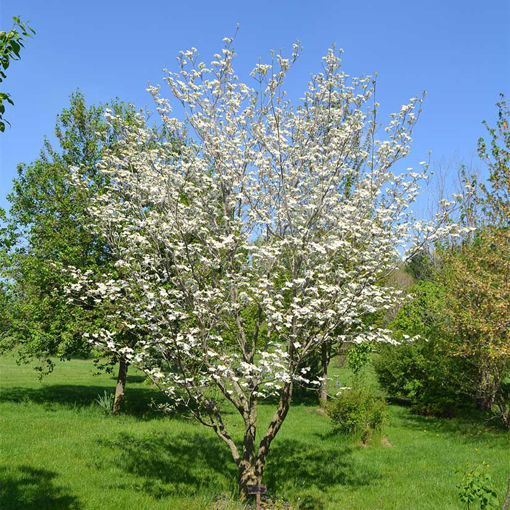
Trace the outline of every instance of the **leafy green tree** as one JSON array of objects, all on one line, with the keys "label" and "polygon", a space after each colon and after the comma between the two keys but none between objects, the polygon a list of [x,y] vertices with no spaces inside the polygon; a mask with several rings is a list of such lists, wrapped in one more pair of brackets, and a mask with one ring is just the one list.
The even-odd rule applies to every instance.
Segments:
[{"label": "leafy green tree", "polygon": [[376,368],[380,380],[392,395],[407,398],[426,411],[439,414],[452,404],[464,401],[474,403],[481,409],[498,415],[506,427],[510,427],[510,400],[505,380],[510,372],[510,145],[509,111],[503,96],[498,104],[498,121],[495,129],[484,123],[489,133],[489,141],[480,138],[478,145],[479,155],[489,168],[489,180],[485,183],[478,183],[476,177],[464,175],[464,180],[470,191],[463,203],[462,221],[473,230],[459,243],[452,243],[439,248],[437,255],[440,261],[438,269],[434,271],[434,266],[417,259],[410,271],[422,273],[424,267],[433,269],[432,278],[428,275],[420,281],[414,290],[416,299],[402,308],[392,326],[397,335],[421,335],[424,339],[396,347],[383,347]]},{"label": "leafy green tree", "polygon": [[412,276],[415,281],[432,280],[436,271],[435,270],[433,257],[430,251],[426,249],[422,249],[415,254],[408,262],[405,267],[406,272]]},{"label": "leafy green tree", "polygon": [[[35,34],[35,31],[18,17],[13,17],[14,25],[8,32],[0,31],[0,84],[6,77],[6,72],[12,60],[19,60],[21,48],[23,48],[25,39]],[[0,92],[0,132],[5,131],[5,121],[2,119],[5,112],[5,103],[13,104],[10,94],[4,92]]]},{"label": "leafy green tree", "polygon": [[489,171],[488,181],[474,188],[473,198],[468,204],[467,216],[475,219],[475,230],[460,246],[454,246],[444,254],[444,268],[441,272],[442,285],[445,289],[446,305],[445,310],[447,319],[445,333],[456,341],[451,345],[455,355],[475,364],[477,369],[476,394],[478,405],[485,410],[496,410],[506,427],[510,428],[510,397],[504,383],[510,371],[510,144],[510,113],[505,99],[503,95],[498,103],[498,120],[494,128],[484,121],[489,137],[488,141],[481,138],[478,143],[479,156],[487,164]]},{"label": "leafy green tree", "polygon": [[510,316],[510,248],[507,229],[502,229],[486,226],[461,246],[445,254],[443,268],[439,276],[440,282],[445,291],[445,301],[443,329],[444,335],[450,339],[448,347],[450,355],[461,359],[472,366],[474,394],[479,407],[486,411],[497,410],[505,425],[510,428],[510,405],[504,383],[510,368],[510,340],[509,336]]},{"label": "leafy green tree", "polygon": [[[102,310],[93,306],[76,307],[68,302],[63,289],[70,282],[61,268],[69,266],[110,274],[114,270],[107,243],[100,240],[82,227],[88,218],[88,206],[90,198],[107,184],[97,170],[104,148],[114,148],[120,134],[118,125],[106,122],[104,111],[108,109],[128,122],[134,122],[136,113],[132,107],[117,101],[102,105],[87,107],[83,93],[77,92],[70,97],[70,104],[57,118],[55,133],[59,145],[55,147],[46,139],[40,158],[31,163],[19,165],[18,174],[8,199],[11,205],[6,227],[2,233],[4,265],[2,279],[7,289],[2,295],[7,311],[0,342],[1,350],[16,349],[20,361],[38,359],[40,373],[48,373],[54,367],[50,357],[57,356],[62,359],[68,359],[72,356],[89,354],[90,347],[82,338],[90,325],[103,320]],[[117,357],[120,364],[115,411],[119,409],[122,402],[127,372],[127,363]],[[80,178],[88,181],[85,190],[71,185],[73,167],[80,167]]]}]

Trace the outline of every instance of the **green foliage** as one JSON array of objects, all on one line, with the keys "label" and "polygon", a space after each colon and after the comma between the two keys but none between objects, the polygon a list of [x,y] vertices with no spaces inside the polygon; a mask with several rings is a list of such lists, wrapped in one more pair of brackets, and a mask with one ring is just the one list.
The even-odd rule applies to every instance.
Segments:
[{"label": "green foliage", "polygon": [[439,286],[435,280],[419,281],[411,291],[411,298],[399,311],[391,326],[398,340],[404,340],[405,336],[412,337],[419,335],[424,337],[429,340],[440,336],[440,329],[441,312],[443,304],[443,289]]},{"label": "green foliage", "polygon": [[95,400],[97,404],[103,411],[106,415],[112,414],[114,401],[114,394],[105,390],[103,394],[99,394]]},{"label": "green foliage", "polygon": [[355,344],[349,349],[347,356],[347,365],[352,371],[355,376],[358,376],[362,370],[362,369],[366,367],[370,361],[370,357],[373,350],[373,345],[369,342],[364,342],[366,343]]},{"label": "green foliage", "polygon": [[424,280],[417,283],[412,292],[414,298],[403,306],[390,326],[401,345],[380,345],[374,360],[374,365],[379,382],[391,397],[411,403],[414,410],[420,414],[448,417],[454,415],[458,410],[473,404],[473,394],[475,390],[472,376],[474,367],[453,354],[450,339],[444,335],[442,327],[444,304],[444,290],[436,280]]},{"label": "green foliage", "polygon": [[435,271],[433,258],[428,250],[423,249],[418,252],[410,259],[406,265],[405,269],[416,281],[420,281],[429,280],[433,279]]},{"label": "green foliage", "polygon": [[[64,359],[77,355],[86,355],[89,348],[82,340],[82,334],[94,323],[102,320],[101,310],[70,306],[63,291],[69,280],[61,268],[68,266],[107,273],[112,273],[112,262],[107,245],[83,227],[88,220],[87,208],[91,195],[99,192],[105,184],[96,171],[104,148],[115,146],[120,135],[117,124],[109,125],[103,115],[106,108],[127,120],[136,121],[133,108],[117,101],[104,105],[87,107],[83,94],[78,92],[71,95],[70,104],[57,118],[55,133],[58,140],[58,149],[46,141],[40,158],[28,165],[20,165],[8,199],[11,204],[7,225],[0,233],[0,245],[3,249],[4,264],[0,268],[2,280],[9,282],[7,310],[8,323],[0,331],[0,350],[18,348],[19,360],[41,359],[40,371],[47,372],[53,368],[49,357],[56,355]],[[87,192],[79,191],[70,184],[72,166],[80,168],[81,176],[89,181]]]},{"label": "green foliage", "polygon": [[[6,77],[6,72],[12,60],[19,60],[21,48],[23,48],[25,39],[35,34],[35,31],[24,22],[21,21],[19,17],[13,17],[14,25],[8,32],[0,31],[0,84]],[[5,131],[5,122],[3,118],[5,111],[5,103],[14,104],[9,93],[4,92],[0,92],[0,132]]]},{"label": "green foliage", "polygon": [[495,509],[499,508],[499,504],[492,478],[488,470],[490,466],[484,462],[483,463],[468,470],[464,475],[463,479],[458,487],[460,500],[467,505],[468,510],[473,503],[478,503],[480,509]]},{"label": "green foliage", "polygon": [[420,414],[449,417],[453,415],[461,409],[472,404],[472,400],[469,396],[468,374],[464,371],[471,369],[468,365],[458,358],[448,356],[437,341],[433,340],[418,339],[413,342],[404,343],[398,346],[381,346],[378,355],[374,360],[374,365],[379,382],[391,397],[411,403],[415,411]]},{"label": "green foliage", "polygon": [[360,435],[363,444],[367,443],[375,431],[380,431],[387,422],[389,417],[387,406],[384,398],[373,390],[363,387],[359,387],[343,391],[337,399],[329,403],[327,407],[327,412],[333,423],[336,430],[343,433]]}]

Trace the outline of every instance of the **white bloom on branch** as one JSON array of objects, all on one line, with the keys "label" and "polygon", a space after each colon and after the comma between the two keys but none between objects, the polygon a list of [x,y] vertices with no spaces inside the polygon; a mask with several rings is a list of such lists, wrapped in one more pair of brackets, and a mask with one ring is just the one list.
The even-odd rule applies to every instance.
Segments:
[{"label": "white bloom on branch", "polygon": [[[168,73],[167,81],[173,96],[187,114],[183,121],[173,118],[168,101],[160,96],[159,87],[150,87],[163,123],[174,135],[176,143],[159,141],[140,115],[133,124],[123,126],[124,138],[114,150],[106,152],[99,169],[108,184],[105,193],[96,197],[90,211],[94,229],[102,234],[117,262],[118,275],[115,281],[104,281],[100,275],[72,273],[76,281],[69,290],[97,301],[110,315],[112,328],[94,337],[96,343],[118,353],[125,352],[173,399],[182,393],[193,415],[227,443],[241,471],[241,484],[261,478],[270,443],[278,431],[290,405],[294,381],[320,386],[321,379],[311,374],[307,364],[310,354],[333,342],[392,341],[387,332],[363,327],[366,315],[393,307],[403,301],[403,294],[384,284],[386,277],[402,262],[398,249],[407,249],[407,257],[426,242],[457,232],[444,210],[433,223],[416,221],[410,210],[424,173],[393,173],[392,166],[410,152],[411,131],[418,117],[421,100],[414,98],[392,117],[383,140],[374,140],[377,106],[374,102],[374,81],[370,78],[350,79],[341,71],[339,51],[330,50],[324,58],[322,71],[313,76],[299,106],[287,101],[283,87],[286,74],[298,56],[297,47],[290,59],[276,56],[271,63],[256,66],[252,75],[258,83],[256,88],[240,82],[234,72],[232,40],[226,39],[224,51],[209,64],[200,63],[195,49],[180,54],[180,73]],[[246,425],[243,454],[227,432],[220,409],[217,394],[234,406]],[[254,448],[257,400],[270,395],[279,396],[278,409],[258,448]],[[125,332],[137,338],[136,347],[123,352]],[[87,185],[75,179],[76,186]]]}]

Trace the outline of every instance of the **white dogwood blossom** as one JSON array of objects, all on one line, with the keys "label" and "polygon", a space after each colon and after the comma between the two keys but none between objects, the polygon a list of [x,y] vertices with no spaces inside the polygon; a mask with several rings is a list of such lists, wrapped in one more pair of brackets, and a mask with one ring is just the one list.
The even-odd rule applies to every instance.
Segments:
[{"label": "white dogwood blossom", "polygon": [[[174,142],[157,140],[141,115],[133,125],[126,125],[124,137],[103,159],[100,169],[107,184],[105,193],[96,197],[90,211],[95,220],[91,227],[103,235],[115,257],[115,278],[72,270],[76,281],[68,289],[69,295],[104,307],[109,313],[112,328],[97,330],[91,341],[121,355],[144,370],[174,401],[186,404],[199,421],[211,427],[228,444],[241,473],[241,487],[261,480],[269,447],[288,411],[294,382],[320,383],[310,378],[306,360],[317,349],[341,335],[343,341],[391,341],[388,332],[365,326],[366,314],[391,309],[403,299],[402,292],[383,283],[402,259],[399,253],[411,254],[418,246],[455,232],[444,211],[432,222],[416,221],[410,209],[428,169],[400,173],[392,170],[395,163],[409,154],[412,128],[417,120],[422,99],[414,98],[393,115],[378,140],[373,78],[348,78],[341,69],[339,52],[331,49],[322,60],[322,71],[312,77],[297,107],[287,98],[283,87],[286,75],[299,53],[297,45],[289,59],[276,54],[270,64],[258,64],[253,71],[254,87],[241,82],[234,72],[232,41],[227,38],[223,49],[209,65],[199,61],[196,49],[180,53],[180,71],[166,76],[172,95],[185,113],[185,120],[174,118],[169,101],[161,96],[159,88],[150,88],[163,123],[174,136]],[[220,406],[225,398],[238,410],[246,427],[242,451],[232,440],[222,420]],[[257,401],[270,395],[279,397],[276,412],[259,445],[255,445]],[[126,330],[137,340],[129,346],[118,340]],[[75,185],[86,186],[77,169]]]}]

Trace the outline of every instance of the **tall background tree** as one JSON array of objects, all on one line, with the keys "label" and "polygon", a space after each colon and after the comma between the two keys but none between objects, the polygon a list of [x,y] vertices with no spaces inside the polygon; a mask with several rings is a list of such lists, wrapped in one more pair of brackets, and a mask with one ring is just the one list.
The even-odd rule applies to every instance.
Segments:
[{"label": "tall background tree", "polygon": [[[2,231],[3,257],[2,273],[4,309],[0,348],[4,350],[16,350],[19,360],[39,360],[38,369],[45,374],[53,368],[52,356],[67,359],[73,356],[90,354],[90,345],[83,340],[83,334],[95,321],[101,321],[102,311],[92,306],[79,308],[67,302],[63,288],[69,283],[61,269],[70,265],[85,270],[101,271],[106,274],[111,271],[111,258],[107,244],[83,227],[89,220],[88,206],[91,198],[105,186],[104,178],[97,168],[105,148],[115,150],[120,134],[120,123],[106,123],[104,116],[106,109],[110,110],[127,124],[133,121],[135,113],[132,107],[117,101],[95,106],[87,106],[83,94],[77,91],[71,95],[70,103],[57,117],[55,132],[57,143],[54,147],[47,139],[39,158],[32,163],[19,165],[17,178],[13,181],[13,190],[8,196],[10,210]],[[120,364],[114,410],[120,409],[123,397],[127,371],[125,360],[116,356],[111,362],[118,360]],[[87,187],[79,190],[70,184],[71,167],[79,167],[83,178],[88,182]]]},{"label": "tall background tree", "polygon": [[488,165],[489,175],[487,182],[474,183],[475,187],[473,198],[466,206],[465,216],[473,223],[474,231],[461,243],[444,252],[443,268],[440,274],[440,280],[445,290],[446,306],[445,332],[454,340],[453,353],[476,366],[476,398],[480,409],[491,411],[495,407],[505,426],[510,428],[510,393],[504,382],[510,371],[510,141],[509,110],[505,99],[502,95],[497,105],[498,119],[495,128],[484,122],[489,136],[488,141],[482,138],[478,141],[478,152],[481,159]]}]

